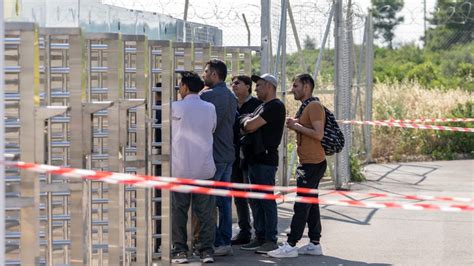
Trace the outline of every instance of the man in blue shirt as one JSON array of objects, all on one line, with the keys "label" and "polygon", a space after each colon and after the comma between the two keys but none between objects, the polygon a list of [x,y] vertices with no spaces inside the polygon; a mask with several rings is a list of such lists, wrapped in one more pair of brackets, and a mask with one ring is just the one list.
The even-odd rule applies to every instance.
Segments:
[{"label": "man in blue shirt", "polygon": [[[227,68],[224,62],[218,59],[214,59],[207,62],[202,77],[207,88],[201,92],[201,99],[211,103],[215,106],[217,118],[217,125],[214,134],[213,153],[216,166],[216,172],[214,176],[214,180],[219,181],[230,182],[232,169],[232,165],[235,159],[235,154],[233,142],[233,127],[237,110],[237,100],[235,96],[226,86],[225,81],[227,74]],[[232,228],[231,197],[217,197],[216,198],[216,204],[219,210],[219,218],[218,225],[216,229],[215,247],[215,256],[219,256],[232,255],[233,253],[231,246]]]}]

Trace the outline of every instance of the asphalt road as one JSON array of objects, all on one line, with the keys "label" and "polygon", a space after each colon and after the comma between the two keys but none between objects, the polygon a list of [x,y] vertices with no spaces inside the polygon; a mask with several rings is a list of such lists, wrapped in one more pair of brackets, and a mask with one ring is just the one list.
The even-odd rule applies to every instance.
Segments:
[{"label": "asphalt road", "polygon": [[[324,256],[302,256],[290,259],[275,259],[234,248],[234,256],[226,257],[216,257],[216,265],[384,265],[474,265],[474,212],[446,212],[426,210],[378,209],[327,205],[321,207],[323,229],[322,244]],[[464,160],[460,161],[444,161],[413,163],[368,165],[365,170],[367,181],[352,186],[351,190],[358,193],[350,196],[337,196],[322,192],[321,199],[354,199],[364,201],[387,201],[401,203],[418,203],[423,201],[389,198],[371,198],[362,194],[369,192],[387,193],[399,195],[418,195],[474,197],[474,160]],[[285,242],[292,215],[293,203],[279,203],[279,240]],[[445,205],[458,204],[468,204],[474,207],[474,202],[468,203],[456,202],[424,201],[422,202]],[[310,240],[305,236],[297,246],[305,245]],[[197,261],[187,265],[200,265]],[[234,232],[238,226],[234,223]]]}]

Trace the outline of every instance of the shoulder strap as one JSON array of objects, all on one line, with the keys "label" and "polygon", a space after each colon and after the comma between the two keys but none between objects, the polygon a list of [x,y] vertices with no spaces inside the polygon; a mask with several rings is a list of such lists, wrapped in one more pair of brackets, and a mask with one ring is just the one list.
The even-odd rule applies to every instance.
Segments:
[{"label": "shoulder strap", "polygon": [[307,99],[306,99],[299,108],[295,116],[295,118],[299,118],[302,114],[302,113],[308,104],[313,101],[319,101],[319,98],[315,97],[311,97]]}]

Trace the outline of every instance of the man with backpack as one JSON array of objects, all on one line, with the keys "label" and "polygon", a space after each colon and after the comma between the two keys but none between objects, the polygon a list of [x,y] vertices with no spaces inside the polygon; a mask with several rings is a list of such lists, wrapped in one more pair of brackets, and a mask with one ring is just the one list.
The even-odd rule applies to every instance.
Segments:
[{"label": "man with backpack", "polygon": [[[302,188],[317,189],[320,181],[324,175],[327,165],[325,155],[325,151],[321,143],[324,136],[325,122],[325,111],[324,107],[312,94],[314,87],[314,79],[308,74],[299,74],[294,78],[291,93],[293,93],[294,99],[302,102],[297,112],[295,118],[288,117],[286,121],[287,128],[295,131],[297,136],[297,151],[299,159],[299,164],[296,170],[297,187]],[[295,202],[294,207],[294,214],[291,223],[291,229],[286,243],[273,251],[268,252],[269,257],[282,258],[297,257],[298,254],[313,255],[322,255],[322,251],[320,243],[321,231],[321,224],[319,204],[314,204]],[[306,245],[297,249],[296,244],[302,237],[306,224],[308,224],[308,235],[311,242]],[[318,197],[317,195],[301,193],[298,192],[297,195],[307,197]]]}]

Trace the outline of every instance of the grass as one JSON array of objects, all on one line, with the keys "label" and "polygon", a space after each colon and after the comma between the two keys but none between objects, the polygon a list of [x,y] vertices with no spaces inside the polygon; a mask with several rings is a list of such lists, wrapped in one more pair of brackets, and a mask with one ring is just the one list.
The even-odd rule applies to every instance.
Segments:
[{"label": "grass", "polygon": [[[401,83],[385,84],[379,83],[375,85],[373,96],[373,120],[393,119],[440,118],[452,117],[451,112],[459,104],[464,104],[473,98],[472,93],[460,89],[442,90],[433,89],[427,90],[415,82],[399,82]],[[445,131],[441,131],[408,129],[381,127],[372,127],[372,157],[377,161],[396,161],[427,160],[431,159],[431,155],[426,153],[424,147],[431,141],[436,141],[435,138],[441,134],[449,134]]]},{"label": "grass", "polygon": [[[403,81],[405,82],[381,83],[375,83],[373,91],[373,120],[431,118],[440,118],[453,117],[452,111],[459,104],[464,104],[473,99],[473,93],[460,89],[432,89],[428,90],[416,82]],[[428,152],[426,148],[439,140],[440,135],[449,134],[445,131],[420,130],[383,127],[371,127],[372,137],[372,157],[376,162],[399,161],[411,161],[430,160],[434,158],[439,159]],[[353,125],[353,133],[352,152],[360,155],[363,146],[361,134],[361,126]],[[286,98],[287,115],[294,116],[300,104],[289,94]],[[334,110],[334,94],[324,94],[320,95],[316,94],[329,109]],[[289,130],[288,143],[295,143],[295,133]],[[463,123],[454,125],[464,127]],[[289,150],[290,157],[293,146]],[[473,134],[471,133],[459,133],[463,134]]]}]

